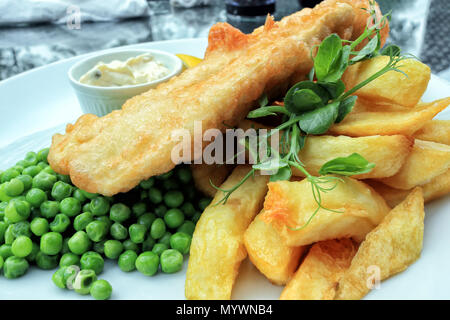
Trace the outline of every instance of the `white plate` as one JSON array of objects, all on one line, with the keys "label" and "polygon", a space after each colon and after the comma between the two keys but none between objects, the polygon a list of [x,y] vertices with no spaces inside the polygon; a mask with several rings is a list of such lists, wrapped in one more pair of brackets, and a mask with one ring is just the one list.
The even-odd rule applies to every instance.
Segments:
[{"label": "white plate", "polygon": [[[53,133],[63,131],[65,123],[74,122],[81,113],[78,103],[67,78],[67,69],[84,56],[80,56],[59,62],[24,73],[0,83],[0,170],[13,165],[28,151],[37,150],[50,144],[50,138]],[[380,287],[369,294],[366,299],[450,299],[450,278],[448,274],[450,267],[450,251],[448,247],[450,240],[450,214],[450,196],[426,205],[425,233],[424,246],[421,258],[404,272],[383,282]],[[101,278],[108,279],[114,288],[112,299],[184,299],[184,286],[186,263],[182,272],[170,275],[160,273],[153,277],[146,277],[138,272],[124,273],[111,261],[107,261]],[[82,299],[87,298],[70,291],[57,288],[51,281],[51,276],[54,271],[43,271],[33,267],[26,276],[11,281],[0,275],[0,299]],[[233,293],[233,299],[278,299],[283,287],[272,285],[246,260],[242,266]],[[157,42],[128,46],[128,48],[146,48],[163,50],[174,53],[184,53],[202,57],[206,46],[206,39],[188,39],[171,41]],[[433,75],[423,100],[429,101],[447,96],[450,91],[450,84]],[[448,108],[437,117],[443,119],[450,119],[450,109]]]}]

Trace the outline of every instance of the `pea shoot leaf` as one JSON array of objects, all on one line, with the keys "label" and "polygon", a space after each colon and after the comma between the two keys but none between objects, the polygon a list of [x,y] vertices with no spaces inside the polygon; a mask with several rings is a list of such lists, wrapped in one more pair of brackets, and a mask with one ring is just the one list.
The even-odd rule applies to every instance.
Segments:
[{"label": "pea shoot leaf", "polygon": [[340,38],[337,34],[331,34],[323,40],[318,49],[317,55],[314,59],[314,67],[318,81],[326,81],[325,78],[329,75],[330,71],[336,68],[335,64],[340,52],[342,49],[342,42]]},{"label": "pea shoot leaf", "polygon": [[276,115],[277,113],[281,113],[288,114],[287,110],[284,107],[280,106],[266,106],[255,109],[248,113],[247,118],[258,118],[267,116]]},{"label": "pea shoot leaf", "polygon": [[322,166],[319,171],[319,174],[323,175],[330,174],[337,174],[345,176],[349,176],[366,173],[371,171],[375,167],[375,163],[370,163],[363,157],[359,153],[354,153],[347,157],[339,157],[329,161]]},{"label": "pea shoot leaf", "polygon": [[345,90],[345,85],[343,81],[341,80],[336,81],[338,82],[318,82],[319,85],[325,89],[326,89],[332,99],[335,99],[339,97]]},{"label": "pea shoot leaf", "polygon": [[270,176],[270,180],[271,182],[284,180],[288,180],[291,178],[292,174],[291,168],[288,166],[277,169],[279,170],[274,174]]},{"label": "pea shoot leaf", "polygon": [[381,51],[381,55],[392,56],[400,56],[401,54],[401,49],[397,45],[391,44],[387,46]]},{"label": "pea shoot leaf", "polygon": [[357,96],[349,96],[340,103],[339,106],[338,115],[335,121],[335,123],[339,123],[344,119],[347,114],[351,112],[356,102],[357,98]]},{"label": "pea shoot leaf", "polygon": [[350,60],[350,64],[355,63],[371,56],[379,47],[379,37],[375,36],[357,53],[357,55]]},{"label": "pea shoot leaf", "polygon": [[[307,111],[313,110],[318,107],[322,106],[327,103],[330,97],[327,91],[316,83],[312,81],[303,81],[294,85],[287,93],[284,100],[285,106],[288,111],[297,114]],[[319,97],[320,101],[316,98]]]},{"label": "pea shoot leaf", "polygon": [[299,121],[299,125],[302,130],[308,134],[321,134],[325,133],[334,122],[338,115],[339,106],[339,102],[337,101],[305,113],[301,115]]}]

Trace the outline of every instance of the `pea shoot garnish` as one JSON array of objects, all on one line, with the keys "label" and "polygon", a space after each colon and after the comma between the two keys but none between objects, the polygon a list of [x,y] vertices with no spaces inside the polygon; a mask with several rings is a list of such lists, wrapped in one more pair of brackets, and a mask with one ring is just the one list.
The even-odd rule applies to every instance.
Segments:
[{"label": "pea shoot garnish", "polygon": [[[403,72],[398,69],[400,62],[407,57],[400,54],[400,48],[392,44],[381,51],[381,40],[380,31],[388,23],[389,13],[378,19],[373,4],[367,11],[372,14],[363,33],[354,41],[343,40],[336,34],[331,34],[322,41],[313,60],[314,64],[307,80],[299,82],[289,89],[284,98],[284,107],[279,105],[268,105],[268,100],[265,96],[260,99],[260,107],[250,112],[247,117],[251,119],[277,115],[282,116],[282,123],[268,134],[259,138],[260,143],[267,140],[275,132],[279,132],[280,136],[279,150],[275,150],[266,145],[268,149],[269,160],[256,157],[256,162],[248,173],[241,181],[231,188],[223,189],[213,185],[216,189],[223,192],[225,196],[216,204],[224,204],[233,192],[258,171],[274,172],[270,177],[270,181],[289,180],[293,174],[291,168],[295,168],[302,172],[311,184],[313,196],[318,206],[307,222],[302,226],[290,229],[299,230],[307,226],[320,208],[335,212],[322,206],[322,194],[333,190],[339,182],[344,180],[339,176],[350,176],[366,173],[372,170],[375,165],[369,162],[357,153],[334,159],[324,164],[319,172],[322,176],[313,176],[306,169],[298,157],[298,153],[303,147],[308,135],[318,135],[326,133],[333,124],[341,122],[352,110],[357,99],[353,94],[358,90],[389,71]],[[355,63],[375,57],[380,55],[386,55],[390,58],[387,65],[365,80],[351,88],[346,88],[344,83],[341,79],[346,69]],[[357,49],[363,41],[368,41],[361,49]]]}]

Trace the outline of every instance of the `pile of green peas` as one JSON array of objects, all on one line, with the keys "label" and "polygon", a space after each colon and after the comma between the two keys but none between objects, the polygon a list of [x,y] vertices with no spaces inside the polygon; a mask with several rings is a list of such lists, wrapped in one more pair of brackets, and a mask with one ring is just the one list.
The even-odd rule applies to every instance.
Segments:
[{"label": "pile of green peas", "polygon": [[52,279],[59,288],[67,268],[77,266],[81,271],[89,270],[89,289],[81,290],[83,294],[90,293],[93,297],[98,299],[110,296],[110,285],[104,280],[98,280],[92,277],[92,272],[97,276],[102,272],[105,258],[116,260],[120,269],[125,272],[137,270],[146,276],[154,276],[159,270],[165,273],[173,273],[182,270],[185,255],[189,253],[190,245],[195,225],[204,209],[209,205],[211,199],[203,197],[193,186],[190,168],[181,164],[169,172],[143,181],[131,191],[110,197],[89,193],[78,188],[71,183],[69,176],[58,174],[49,166],[47,159],[49,148],[36,152],[30,152],[14,166],[0,173],[0,270],[6,278],[11,279],[23,276],[31,264],[45,270],[59,268]]}]

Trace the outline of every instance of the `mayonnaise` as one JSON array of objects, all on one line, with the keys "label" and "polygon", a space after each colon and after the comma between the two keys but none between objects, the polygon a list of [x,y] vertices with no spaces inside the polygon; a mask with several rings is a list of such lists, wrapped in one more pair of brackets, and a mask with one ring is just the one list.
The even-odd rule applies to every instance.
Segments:
[{"label": "mayonnaise", "polygon": [[124,61],[115,60],[109,63],[100,62],[79,79],[80,83],[96,86],[106,87],[117,86],[121,86],[141,84],[159,79],[169,74],[170,70],[160,62],[154,59],[154,58],[149,52],[141,55],[134,57]]}]

